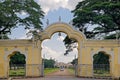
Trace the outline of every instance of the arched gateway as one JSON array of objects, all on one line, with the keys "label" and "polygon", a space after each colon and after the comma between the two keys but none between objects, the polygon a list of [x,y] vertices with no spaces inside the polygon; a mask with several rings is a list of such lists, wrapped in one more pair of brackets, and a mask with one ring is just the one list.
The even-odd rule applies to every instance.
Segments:
[{"label": "arched gateway", "polygon": [[35,40],[37,39],[31,40],[32,39],[26,40],[0,40],[0,78],[4,78],[8,77],[9,73],[9,59],[10,55],[11,55],[16,51],[20,52],[25,55],[26,59],[26,71],[25,76],[29,77],[30,76],[35,77],[39,76],[43,76],[43,71],[42,60],[41,53],[42,49],[41,45],[42,41],[46,39],[50,39],[53,34],[57,32],[62,32],[66,33],[69,37],[70,38],[77,40],[78,44],[78,59],[77,72],[76,76],[83,77],[92,77],[94,76],[93,67],[93,56],[99,52],[106,52],[104,53],[110,56],[109,62],[110,60],[110,76],[117,78],[120,77],[120,41],[118,40],[90,40],[86,39],[86,38],[82,32],[76,30],[70,25],[65,23],[59,22],[57,23],[55,23],[48,26],[43,32],[39,33],[40,37],[41,35],[40,39]]}]

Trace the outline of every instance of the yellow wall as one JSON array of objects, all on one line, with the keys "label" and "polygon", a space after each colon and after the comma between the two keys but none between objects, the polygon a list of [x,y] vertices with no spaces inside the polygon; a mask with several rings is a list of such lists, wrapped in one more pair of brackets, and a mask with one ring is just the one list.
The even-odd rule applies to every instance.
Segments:
[{"label": "yellow wall", "polygon": [[93,55],[99,52],[99,51],[103,51],[107,54],[111,56],[110,60],[111,62],[111,76],[116,77],[120,77],[120,46],[119,48],[120,44],[117,40],[87,40],[84,34],[83,33],[76,30],[71,26],[70,25],[65,23],[60,22],[58,23],[54,23],[56,24],[49,25],[47,29],[40,33],[38,34],[41,36],[40,40],[32,41],[34,40],[0,40],[0,78],[8,77],[9,67],[8,62],[9,64],[9,60],[8,56],[12,54],[14,51],[18,51],[22,53],[26,56],[26,76],[34,76],[32,77],[38,76],[42,76],[41,71],[43,71],[42,68],[42,61],[41,52],[42,50],[41,45],[42,41],[46,39],[50,39],[53,34],[57,32],[62,32],[66,33],[69,37],[69,38],[73,38],[73,39],[77,40],[78,44],[78,72],[77,76],[82,76],[86,77],[91,76],[92,78],[93,74]]},{"label": "yellow wall", "polygon": [[42,63],[40,62],[42,62],[41,59],[42,61],[41,57],[40,50],[37,45],[34,44],[32,40],[1,40],[0,43],[0,78],[5,78],[9,76],[9,61],[10,55],[11,57],[14,53],[16,51],[20,52],[26,56],[26,76],[40,76],[41,74],[40,69],[42,68],[40,68]]}]

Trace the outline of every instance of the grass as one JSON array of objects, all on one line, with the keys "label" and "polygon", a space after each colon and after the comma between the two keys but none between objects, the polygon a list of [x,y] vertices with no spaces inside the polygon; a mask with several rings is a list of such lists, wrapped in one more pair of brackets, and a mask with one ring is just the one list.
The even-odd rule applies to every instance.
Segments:
[{"label": "grass", "polygon": [[[18,69],[14,70],[10,70],[9,75],[10,76],[25,76],[25,69]],[[103,77],[107,76],[110,76],[110,73],[107,71],[94,70],[94,76],[102,76],[100,77],[105,76]],[[59,68],[46,68],[45,67],[44,72],[45,75],[55,72],[59,70]],[[67,70],[72,74],[74,74],[74,69],[70,68]]]},{"label": "grass", "polygon": [[69,68],[68,71],[72,74],[76,73],[74,72],[76,71],[72,68]]},{"label": "grass", "polygon": [[25,69],[18,69],[14,70],[10,70],[9,75],[10,76],[25,76]]},{"label": "grass", "polygon": [[45,68],[44,71],[45,76],[46,75],[57,71],[60,69],[58,68]]},{"label": "grass", "polygon": [[109,76],[110,76],[110,72],[105,70],[94,70],[94,76],[102,76],[100,77],[104,76],[102,77]]},{"label": "grass", "polygon": [[[14,70],[10,70],[9,75],[10,76],[25,76],[25,69],[18,69]],[[55,72],[59,70],[59,68],[45,68],[44,71],[45,75]]]}]

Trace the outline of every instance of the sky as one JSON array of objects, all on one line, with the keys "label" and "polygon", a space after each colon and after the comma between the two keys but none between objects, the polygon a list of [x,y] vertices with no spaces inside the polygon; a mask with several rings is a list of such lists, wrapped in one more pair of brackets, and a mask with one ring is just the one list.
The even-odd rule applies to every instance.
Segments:
[{"label": "sky", "polygon": [[[43,24],[44,28],[43,26],[44,30],[47,26],[46,21],[47,23],[47,19],[49,20],[49,24],[51,24],[59,21],[59,16],[61,17],[61,21],[67,23],[69,23],[73,18],[73,13],[72,15],[71,10],[73,10],[79,1],[82,1],[80,0],[35,0],[41,7],[44,12],[45,12],[45,16],[44,19],[42,19]],[[64,44],[62,40],[65,38],[66,34],[61,33],[63,34],[60,36],[59,37],[57,33],[55,33],[51,38],[50,40],[44,40],[42,43],[43,50],[42,51],[42,56],[45,55],[45,58],[50,59],[48,58],[52,58],[59,62],[64,62],[66,63],[71,61],[75,58],[75,54],[77,57],[77,49],[74,49],[73,52],[72,51],[69,55],[65,56],[64,55],[66,49]],[[26,39],[28,38],[26,34],[28,31],[24,29],[24,28],[20,26],[20,27],[13,29],[11,34],[10,37],[12,39]],[[23,15],[25,15],[24,12]]]}]

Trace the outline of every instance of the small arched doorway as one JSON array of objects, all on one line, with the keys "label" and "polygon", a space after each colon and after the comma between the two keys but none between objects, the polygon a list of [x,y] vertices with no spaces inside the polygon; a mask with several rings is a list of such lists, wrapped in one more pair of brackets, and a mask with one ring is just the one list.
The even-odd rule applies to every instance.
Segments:
[{"label": "small arched doorway", "polygon": [[19,76],[25,76],[26,74],[26,56],[22,53],[18,51],[14,51],[14,52],[11,53],[13,54],[8,55],[8,76],[14,76],[12,77]]},{"label": "small arched doorway", "polygon": [[93,55],[93,72],[94,76],[103,77],[110,77],[111,75],[111,55],[110,55],[103,51],[99,51],[98,53]]}]

